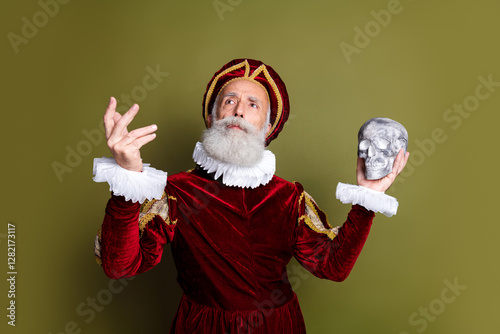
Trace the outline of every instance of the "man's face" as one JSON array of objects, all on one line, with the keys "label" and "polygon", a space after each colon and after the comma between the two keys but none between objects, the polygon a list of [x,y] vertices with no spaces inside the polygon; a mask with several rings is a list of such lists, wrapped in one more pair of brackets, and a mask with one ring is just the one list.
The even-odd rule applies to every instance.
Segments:
[{"label": "man's face", "polygon": [[[217,109],[216,120],[220,120],[231,116],[243,118],[255,127],[257,129],[261,131],[266,122],[269,106],[269,100],[266,91],[257,84],[247,80],[236,80],[227,85],[219,94],[219,99]],[[241,129],[237,126],[232,126],[236,130]],[[270,129],[271,125],[269,123],[266,132]]]}]

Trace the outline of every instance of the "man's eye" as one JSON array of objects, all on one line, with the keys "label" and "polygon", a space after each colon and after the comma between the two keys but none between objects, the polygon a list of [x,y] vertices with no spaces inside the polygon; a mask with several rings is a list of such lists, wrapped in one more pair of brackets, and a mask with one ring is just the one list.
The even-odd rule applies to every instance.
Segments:
[{"label": "man's eye", "polygon": [[225,104],[232,104],[235,102],[232,100],[228,100],[230,99],[226,100]]},{"label": "man's eye", "polygon": [[258,108],[258,105],[254,103],[252,103],[249,105],[253,108]]}]

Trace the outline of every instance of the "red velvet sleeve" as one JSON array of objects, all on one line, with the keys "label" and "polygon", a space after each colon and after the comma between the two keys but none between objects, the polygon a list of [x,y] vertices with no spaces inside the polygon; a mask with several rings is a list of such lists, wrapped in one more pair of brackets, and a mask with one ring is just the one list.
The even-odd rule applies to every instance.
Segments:
[{"label": "red velvet sleeve", "polygon": [[140,228],[139,222],[140,204],[127,201],[121,196],[115,196],[113,195],[107,204],[104,220],[102,225],[100,238],[101,256],[101,264],[107,276],[111,278],[116,279],[137,275],[154,267],[161,259],[164,245],[168,242],[168,233],[166,229],[165,221],[159,215],[152,215],[146,225]]},{"label": "red velvet sleeve", "polygon": [[[309,203],[302,198],[308,196],[306,193],[306,196],[302,196],[299,204],[299,223],[295,232],[294,255],[298,262],[314,275],[320,278],[328,279],[339,282],[345,280],[351,271],[365,243],[371,227],[374,213],[358,205],[354,205],[348,215],[347,219],[342,226],[337,230],[331,228],[328,224],[326,216],[317,206],[315,202],[309,197]],[[309,204],[309,209],[305,208]]]}]

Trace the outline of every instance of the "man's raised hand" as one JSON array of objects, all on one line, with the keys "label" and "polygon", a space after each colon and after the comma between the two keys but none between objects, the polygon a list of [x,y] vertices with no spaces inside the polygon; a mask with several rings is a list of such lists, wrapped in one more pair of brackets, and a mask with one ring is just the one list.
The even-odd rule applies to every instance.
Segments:
[{"label": "man's raised hand", "polygon": [[156,124],[136,129],[129,132],[127,128],[138,112],[139,106],[135,103],[123,116],[116,111],[117,100],[112,96],[104,115],[104,125],[107,144],[115,160],[119,166],[125,169],[138,172],[142,171],[143,166],[140,154],[140,148],[144,145],[153,140],[156,136],[155,132],[157,128]]}]

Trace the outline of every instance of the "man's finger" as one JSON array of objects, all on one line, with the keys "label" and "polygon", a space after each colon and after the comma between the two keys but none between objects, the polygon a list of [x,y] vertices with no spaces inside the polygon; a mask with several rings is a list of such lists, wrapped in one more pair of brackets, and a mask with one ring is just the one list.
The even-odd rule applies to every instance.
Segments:
[{"label": "man's finger", "polygon": [[136,104],[134,104],[119,120],[115,125],[110,137],[109,140],[113,142],[117,142],[121,140],[122,138],[126,133],[126,128],[134,118],[137,113],[140,107]]},{"label": "man's finger", "polygon": [[[116,123],[117,125],[117,123],[122,117],[122,115],[120,113],[116,112],[114,114],[113,120],[115,125]],[[128,133],[126,128],[125,128],[120,135],[122,137],[126,135]]]},{"label": "man's finger", "polygon": [[404,151],[402,148],[399,152],[395,162],[395,171],[397,176],[404,168],[407,162],[409,156],[409,152],[404,153]]},{"label": "man's finger", "polygon": [[405,167],[407,163],[409,158],[410,152],[406,152],[402,160],[401,166],[399,172],[401,172]]},{"label": "man's finger", "polygon": [[150,133],[150,134],[140,137],[136,138],[132,141],[131,141],[127,144],[126,145],[123,141],[116,144],[115,148],[119,148],[120,153],[121,152],[125,154],[123,155],[129,155],[133,153],[135,151],[139,151],[139,149],[143,146],[156,138],[156,134],[154,133]]},{"label": "man's finger", "polygon": [[364,159],[358,157],[357,160],[357,166],[356,173],[358,185],[364,178]]},{"label": "man's finger", "polygon": [[113,116],[113,120],[115,124],[121,119],[122,115],[119,113],[115,111]]},{"label": "man's finger", "polygon": [[141,128],[136,129],[130,132],[125,136],[123,138],[121,141],[122,146],[123,145],[128,145],[132,143],[140,138],[151,134],[155,131],[157,130],[157,126],[153,124],[149,126]]},{"label": "man's finger", "polygon": [[116,99],[113,97],[111,97],[106,110],[104,114],[104,123],[106,139],[110,137],[114,126],[114,116],[116,112],[115,110],[116,108]]},{"label": "man's finger", "polygon": [[150,142],[156,138],[156,134],[154,133],[152,133],[147,135],[136,139],[132,144],[133,145],[138,149],[139,149],[146,144]]},{"label": "man's finger", "polygon": [[393,165],[392,172],[393,173],[396,175],[397,175],[401,159],[402,150],[401,148],[395,158]]},{"label": "man's finger", "polygon": [[400,149],[400,150],[397,155],[394,162],[392,172],[396,175],[398,175],[400,171],[402,159],[403,159],[403,149]]},{"label": "man's finger", "polygon": [[362,171],[363,173],[364,169],[364,159],[358,157],[357,160],[357,171]]}]

